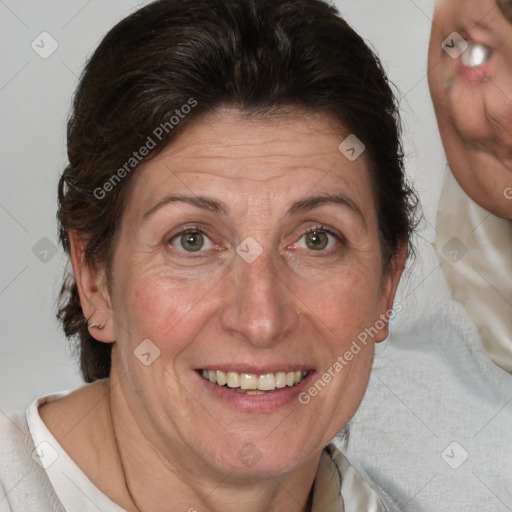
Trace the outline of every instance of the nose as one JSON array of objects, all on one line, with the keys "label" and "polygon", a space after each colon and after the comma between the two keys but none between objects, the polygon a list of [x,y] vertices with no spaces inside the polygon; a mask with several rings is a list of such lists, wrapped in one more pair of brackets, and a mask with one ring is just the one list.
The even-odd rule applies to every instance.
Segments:
[{"label": "nose", "polygon": [[221,315],[221,325],[224,330],[239,339],[263,348],[268,348],[283,340],[295,330],[299,323],[299,316],[298,309],[294,304],[295,297],[284,281],[278,277],[271,256],[264,253],[251,263],[248,263],[241,258],[237,258],[234,269],[230,272],[231,278],[227,284],[224,304]]}]

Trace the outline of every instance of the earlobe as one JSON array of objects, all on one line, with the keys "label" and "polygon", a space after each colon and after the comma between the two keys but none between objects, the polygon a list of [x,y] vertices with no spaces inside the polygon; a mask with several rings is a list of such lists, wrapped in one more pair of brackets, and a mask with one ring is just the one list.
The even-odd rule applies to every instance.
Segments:
[{"label": "earlobe", "polygon": [[107,283],[105,272],[103,268],[99,268],[88,262],[85,254],[86,240],[81,234],[74,232],[70,232],[69,235],[71,250],[71,259],[75,280],[77,284],[81,304],[85,319],[86,324],[91,335],[99,341],[106,342],[113,342],[115,338],[113,326],[113,313]]}]

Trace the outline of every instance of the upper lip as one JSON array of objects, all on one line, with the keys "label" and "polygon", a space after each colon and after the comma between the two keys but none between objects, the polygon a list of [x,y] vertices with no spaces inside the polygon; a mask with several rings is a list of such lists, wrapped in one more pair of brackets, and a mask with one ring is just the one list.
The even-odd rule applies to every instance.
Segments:
[{"label": "upper lip", "polygon": [[231,363],[233,364],[210,364],[197,368],[201,370],[214,371],[218,370],[226,372],[233,372],[260,375],[271,373],[297,371],[312,371],[311,366],[300,364],[290,364],[290,363],[262,365],[255,366],[255,365]]}]

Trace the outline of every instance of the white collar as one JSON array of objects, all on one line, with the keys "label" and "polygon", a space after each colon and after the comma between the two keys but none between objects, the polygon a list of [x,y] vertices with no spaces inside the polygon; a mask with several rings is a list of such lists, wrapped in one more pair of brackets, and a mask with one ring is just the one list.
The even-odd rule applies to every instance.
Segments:
[{"label": "white collar", "polygon": [[[34,443],[41,458],[40,463],[46,471],[56,494],[66,510],[77,512],[125,512],[121,507],[113,502],[95,486],[73,460],[68,455],[50,432],[40,417],[38,409],[43,404],[65,396],[71,392],[70,390],[44,396],[35,400],[26,411],[27,422]],[[331,443],[323,451],[314,484],[313,491],[311,512],[384,512],[384,508],[376,493],[368,486],[350,464],[346,457]]]}]

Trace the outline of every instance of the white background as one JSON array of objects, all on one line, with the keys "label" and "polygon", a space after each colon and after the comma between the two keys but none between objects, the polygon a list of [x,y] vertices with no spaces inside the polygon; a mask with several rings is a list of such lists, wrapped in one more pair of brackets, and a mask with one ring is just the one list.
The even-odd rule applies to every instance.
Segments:
[{"label": "white background", "polygon": [[[32,253],[33,246],[45,236],[57,246],[56,203],[58,175],[66,165],[65,128],[71,98],[85,60],[108,30],[119,20],[143,4],[132,0],[59,0],[0,0],[0,39],[2,47],[0,70],[1,153],[0,222],[1,235],[0,288],[0,412],[24,408],[37,396],[79,386],[82,382],[74,358],[55,318],[57,298],[66,261],[61,250],[45,264]],[[435,214],[445,162],[429,97],[426,76],[427,48],[434,0],[338,0],[336,4],[345,18],[377,51],[391,80],[398,86],[404,123],[408,173],[412,176],[423,203],[427,224],[422,236],[428,241],[433,239]],[[31,42],[45,30],[58,42],[58,48],[48,59],[42,59],[31,47]],[[419,264],[415,269],[417,280],[426,272]]]}]

